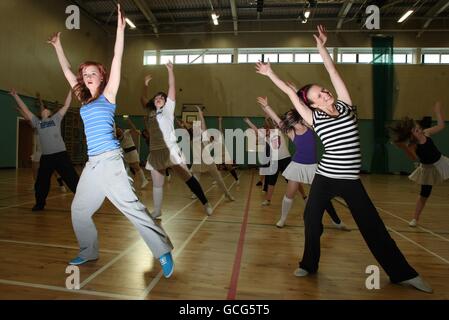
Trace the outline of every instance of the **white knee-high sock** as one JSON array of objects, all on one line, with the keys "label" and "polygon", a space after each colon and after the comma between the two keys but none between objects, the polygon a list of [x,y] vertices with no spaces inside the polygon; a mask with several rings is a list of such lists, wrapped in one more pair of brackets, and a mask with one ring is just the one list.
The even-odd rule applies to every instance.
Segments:
[{"label": "white knee-high sock", "polygon": [[158,213],[157,214],[161,213],[161,209],[163,197],[163,187],[159,187],[153,186],[153,197],[154,209],[154,213]]},{"label": "white knee-high sock", "polygon": [[286,220],[292,205],[294,199],[291,199],[284,195],[282,203],[281,219],[284,223]]}]

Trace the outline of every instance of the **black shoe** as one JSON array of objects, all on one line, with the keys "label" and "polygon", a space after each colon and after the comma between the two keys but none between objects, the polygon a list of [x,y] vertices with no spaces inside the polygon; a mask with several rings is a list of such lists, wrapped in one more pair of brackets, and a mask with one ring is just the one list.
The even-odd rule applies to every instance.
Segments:
[{"label": "black shoe", "polygon": [[44,206],[38,205],[36,203],[36,206],[35,204],[31,210],[34,211],[42,211],[44,210]]}]

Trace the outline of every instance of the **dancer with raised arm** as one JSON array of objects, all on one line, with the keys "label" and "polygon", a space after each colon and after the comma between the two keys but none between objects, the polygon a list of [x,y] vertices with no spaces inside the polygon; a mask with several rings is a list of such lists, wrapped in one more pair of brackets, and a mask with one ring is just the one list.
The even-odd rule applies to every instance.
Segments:
[{"label": "dancer with raised arm", "polygon": [[431,136],[442,131],[445,126],[444,119],[441,110],[441,103],[437,102],[434,107],[434,111],[437,118],[437,125],[429,128],[424,128],[417,122],[409,118],[405,118],[389,127],[390,135],[394,144],[405,151],[408,156],[413,160],[419,160],[420,164],[416,170],[408,177],[413,181],[422,186],[417,201],[413,218],[408,224],[412,227],[416,226],[434,185],[440,184],[449,178],[449,159],[440,152],[431,138]]},{"label": "dancer with raised arm", "polygon": [[[276,226],[282,228],[284,225],[293,202],[295,195],[302,187],[301,183],[308,184],[312,184],[317,167],[316,145],[315,136],[312,129],[305,125],[299,113],[294,109],[289,110],[280,118],[268,104],[268,99],[265,97],[258,97],[257,100],[263,111],[267,114],[290,139],[295,144],[295,153],[290,163],[282,174],[288,181],[287,189],[282,202],[281,216]],[[341,230],[349,230],[338,216],[330,200],[326,209],[334,225]]]},{"label": "dancer with raised arm", "polygon": [[325,209],[331,199],[336,196],[340,196],[345,200],[354,219],[364,239],[375,258],[387,273],[393,283],[399,283],[412,286],[419,290],[431,293],[431,288],[409,264],[389,234],[375,207],[364,188],[359,176],[361,164],[360,141],[356,117],[352,108],[352,101],[347,88],[325,46],[327,36],[323,26],[318,26],[318,35],[314,35],[318,49],[337,95],[337,101],[329,90],[317,84],[306,85],[296,92],[277,76],[273,71],[269,63],[256,63],[256,72],[270,78],[277,87],[287,94],[295,108],[307,124],[313,127],[324,146],[325,150],[312,183],[304,214],[305,230],[305,240],[303,258],[294,274],[299,277],[317,272],[320,258],[320,238],[323,230],[322,223],[322,217]]},{"label": "dancer with raised arm", "polygon": [[32,211],[39,211],[44,210],[46,203],[46,199],[50,190],[51,178],[54,172],[58,172],[62,179],[73,193],[76,192],[79,176],[74,168],[66,149],[65,144],[61,135],[61,123],[64,116],[70,106],[72,93],[70,90],[67,96],[63,107],[53,114],[50,110],[44,107],[41,108],[41,118],[36,117],[29,109],[13,88],[10,93],[12,95],[25,119],[30,121],[33,128],[37,131],[41,153],[40,158],[35,157],[33,160],[39,160],[39,166],[35,183],[35,194],[36,204],[33,206]]},{"label": "dancer with raised arm", "polygon": [[147,96],[147,87],[152,78],[150,75],[145,77],[143,91],[141,98],[142,107],[148,111],[148,124],[150,143],[150,149],[147,162],[146,167],[151,173],[153,185],[153,194],[154,210],[151,215],[156,219],[162,215],[163,186],[166,169],[171,168],[176,172],[201,202],[207,215],[211,215],[213,211],[212,207],[206,197],[200,184],[190,172],[186,165],[186,160],[177,143],[174,126],[174,116],[176,96],[175,77],[173,69],[173,65],[170,61],[166,66],[167,67],[169,84],[168,94],[163,92],[159,92],[150,99]]},{"label": "dancer with raised arm", "polygon": [[117,8],[117,28],[114,52],[109,78],[104,66],[99,63],[88,61],[81,64],[75,76],[61,46],[59,31],[47,41],[54,46],[60,65],[65,76],[77,97],[83,104],[80,111],[84,125],[89,159],[82,173],[76,194],[72,204],[72,222],[80,247],[79,255],[68,263],[75,265],[79,265],[98,258],[98,245],[97,232],[92,216],[102,205],[106,197],[132,222],[152,252],[154,257],[159,259],[165,277],[170,277],[174,269],[174,264],[171,253],[172,245],[166,233],[149,215],[147,210],[137,197],[131,185],[124,165],[123,158],[119,142],[114,135],[114,115],[116,107],[116,97],[120,82],[122,57],[124,44],[125,18],[118,3]]}]

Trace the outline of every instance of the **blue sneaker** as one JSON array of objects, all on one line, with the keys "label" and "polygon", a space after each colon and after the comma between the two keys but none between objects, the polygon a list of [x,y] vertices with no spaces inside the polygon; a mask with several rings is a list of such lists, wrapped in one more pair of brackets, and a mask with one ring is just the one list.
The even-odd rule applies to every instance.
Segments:
[{"label": "blue sneaker", "polygon": [[159,260],[160,261],[163,272],[165,278],[169,278],[172,274],[174,270],[174,262],[170,251],[160,257]]},{"label": "blue sneaker", "polygon": [[79,257],[77,257],[73,259],[68,263],[71,265],[80,265],[92,260],[91,258],[91,260],[84,258],[77,256]]}]

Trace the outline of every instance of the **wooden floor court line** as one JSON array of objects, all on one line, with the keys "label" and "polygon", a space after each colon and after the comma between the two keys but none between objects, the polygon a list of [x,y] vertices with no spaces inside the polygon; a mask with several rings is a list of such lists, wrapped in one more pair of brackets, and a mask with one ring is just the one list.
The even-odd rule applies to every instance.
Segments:
[{"label": "wooden floor court line", "polygon": [[[17,244],[35,246],[50,247],[54,248],[71,249],[79,250],[79,246],[69,246],[56,244],[42,243],[38,242],[18,241],[14,240],[0,239],[0,242],[7,243]],[[113,253],[115,254],[121,252],[117,250],[100,249],[99,252],[108,253]]]},{"label": "wooden floor court line", "polygon": [[[391,231],[402,237],[404,239],[410,242],[416,246],[422,249],[428,253],[448,264],[449,264],[449,261],[423,246],[424,245],[419,244],[411,239],[402,234],[401,232],[397,231],[390,227],[385,224],[386,228]],[[336,201],[347,207],[347,205],[339,200],[340,199],[336,199]]]},{"label": "wooden floor court line", "polygon": [[412,243],[418,247],[424,250],[435,257],[441,260],[447,264],[449,264],[449,261],[423,246],[411,239],[407,237],[401,233],[387,226],[387,228],[388,230],[393,232],[396,234]]},{"label": "wooden floor court line", "polygon": [[[130,246],[123,251],[117,256],[101,268],[88,277],[88,278],[81,283],[80,288],[82,288],[99,275],[110,267],[124,256],[134,249],[142,239],[140,238]],[[165,225],[171,222],[176,216],[182,212],[191,205],[197,201],[199,201],[200,200],[196,199],[190,202],[185,206],[179,210],[171,217],[164,223],[161,225]],[[205,192],[206,195],[213,187],[214,189],[214,185],[210,186]]]},{"label": "wooden floor court line", "polygon": [[251,172],[250,189],[248,194],[247,201],[245,207],[243,221],[241,227],[237,250],[234,261],[232,273],[228,292],[227,296],[227,300],[235,300],[237,292],[237,288],[240,271],[242,255],[243,255],[243,249],[247,227],[251,196],[252,195],[254,175],[254,171]]},{"label": "wooden floor court line", "polygon": [[[0,210],[11,208],[19,207],[19,208],[24,205],[29,204],[34,204],[35,202],[35,200],[30,201],[19,204],[17,204],[9,206],[4,207],[0,206]],[[61,194],[53,196],[48,197],[45,199],[52,199],[64,196],[70,195],[72,193],[63,193],[65,194]]]},{"label": "wooden floor court line", "polygon": [[[123,299],[141,299],[141,296],[129,296],[97,291],[85,290],[82,289],[85,285],[94,279],[94,278],[107,269],[106,265],[93,274],[80,284],[80,289],[76,290],[70,290],[62,287],[45,285],[25,282],[15,281],[0,279],[0,283],[5,283],[3,284],[22,286],[38,288],[50,290],[59,291],[69,292],[77,294],[85,294],[94,295],[112,298]],[[110,266],[123,256],[124,251],[118,251],[120,254],[108,263],[108,267]],[[125,248],[126,253],[141,241],[140,237],[136,242],[126,249]],[[196,201],[199,199],[196,199],[191,201],[188,205],[179,210],[178,214]],[[35,201],[30,201],[30,202],[18,204],[10,207],[14,207],[23,205]],[[63,194],[46,198],[49,199],[54,198],[62,196],[67,194]],[[205,193],[209,192],[214,186],[213,184]],[[3,207],[1,209],[5,209],[8,207]]]},{"label": "wooden floor court line", "polygon": [[136,300],[140,297],[125,295],[117,294],[98,291],[94,291],[79,289],[80,290],[73,289],[69,289],[61,287],[56,286],[46,285],[31,283],[27,282],[15,281],[0,279],[0,283],[8,285],[28,287],[40,289],[44,289],[54,291],[67,292],[77,294],[77,295],[82,294],[97,296],[102,297],[118,299],[127,300]]},{"label": "wooden floor court line", "polygon": [[[419,225],[414,228],[420,229],[442,240],[449,242],[449,239],[442,236],[436,233],[429,229],[421,227]],[[379,207],[376,207],[377,209],[382,211],[396,218],[401,220],[407,224],[408,226],[408,221],[386,210]]]},{"label": "wooden floor court line", "polygon": [[[199,224],[189,236],[182,244],[179,249],[175,249],[174,254],[174,260],[175,260],[180,256],[184,249],[190,242],[191,240],[201,228],[206,221],[208,220],[209,216],[204,216],[201,220]],[[156,277],[155,277],[144,291],[144,292],[141,297],[143,299],[149,294],[158,283],[162,277],[162,271],[160,271]],[[213,207],[213,212],[223,200],[224,199],[224,195],[222,195],[215,205]],[[228,190],[232,190],[232,189],[236,182],[234,181],[228,189]]]}]

